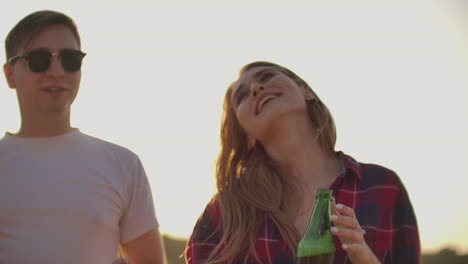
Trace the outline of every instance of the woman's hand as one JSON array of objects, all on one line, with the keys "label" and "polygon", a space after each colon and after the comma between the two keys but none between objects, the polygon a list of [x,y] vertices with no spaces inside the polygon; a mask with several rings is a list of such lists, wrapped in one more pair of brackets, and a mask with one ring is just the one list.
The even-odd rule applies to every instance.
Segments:
[{"label": "woman's hand", "polygon": [[335,225],[330,229],[334,235],[338,236],[342,244],[342,248],[347,252],[352,263],[359,264],[368,264],[381,263],[366,243],[364,238],[365,230],[360,227],[358,220],[357,220],[353,209],[342,204],[335,204],[334,199],[332,205],[332,221]]}]

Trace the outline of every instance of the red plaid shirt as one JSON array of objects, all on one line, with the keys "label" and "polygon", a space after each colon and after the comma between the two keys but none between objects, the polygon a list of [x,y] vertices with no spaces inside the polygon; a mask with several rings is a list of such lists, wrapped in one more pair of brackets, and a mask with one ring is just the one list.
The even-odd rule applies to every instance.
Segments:
[{"label": "red plaid shirt", "polygon": [[[346,172],[337,178],[331,187],[336,201],[354,209],[358,220],[362,228],[366,230],[365,239],[368,245],[382,263],[410,264],[421,263],[419,235],[415,215],[406,190],[399,178],[393,171],[377,165],[359,163],[349,156],[339,152],[344,161]],[[186,263],[193,264],[204,263],[211,250],[218,244],[221,237],[220,230],[220,206],[215,196],[198,220],[188,242],[185,255]],[[257,261],[254,256],[248,256],[248,263],[277,264],[294,264],[295,260],[294,253],[289,250],[279,232],[277,228],[270,219],[267,219],[260,228],[256,242],[256,251],[261,262]],[[339,239],[334,236],[336,250],[335,263],[351,263],[345,251],[341,249]],[[234,263],[242,264],[245,256],[240,256]]]}]

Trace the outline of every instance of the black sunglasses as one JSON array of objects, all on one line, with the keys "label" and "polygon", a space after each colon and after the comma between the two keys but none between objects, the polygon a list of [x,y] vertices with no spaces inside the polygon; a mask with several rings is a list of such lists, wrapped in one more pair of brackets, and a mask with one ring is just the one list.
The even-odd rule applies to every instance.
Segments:
[{"label": "black sunglasses", "polygon": [[58,56],[65,71],[70,72],[74,72],[80,70],[82,62],[82,59],[87,55],[79,50],[69,49],[63,49],[58,52],[53,53],[46,49],[36,49],[24,53],[23,55],[19,55],[11,57],[8,61],[9,64],[13,63],[16,59],[25,58],[28,62],[29,67],[31,71],[36,73],[48,71],[46,70],[49,68],[52,56]]}]

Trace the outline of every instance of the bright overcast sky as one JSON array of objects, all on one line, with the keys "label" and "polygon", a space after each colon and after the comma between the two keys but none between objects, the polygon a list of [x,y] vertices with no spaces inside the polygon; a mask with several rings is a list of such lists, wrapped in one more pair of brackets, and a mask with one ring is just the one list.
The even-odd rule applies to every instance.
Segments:
[{"label": "bright overcast sky", "polygon": [[[257,1],[253,0],[219,1],[202,0],[198,1],[59,1],[45,0],[40,1],[10,1],[0,9],[0,36],[3,42],[9,30],[24,16],[39,9],[52,9],[64,12],[74,18],[81,32],[83,50],[88,53],[84,63],[81,89],[72,111],[72,124],[85,133],[128,147],[139,155],[143,162],[152,185],[156,208],[162,231],[180,236],[188,236],[197,218],[214,192],[214,162],[219,149],[219,129],[223,95],[229,83],[242,65],[255,60],[269,60],[291,68],[308,82],[333,112],[338,130],[337,148],[361,161],[381,164],[397,171],[408,190],[417,215],[424,250],[434,250],[441,246],[451,245],[468,252],[467,205],[468,117],[468,26],[466,18],[468,1],[363,1]],[[15,91],[8,89],[4,77],[0,77],[0,131],[16,132],[20,126]],[[0,60],[5,62],[5,55],[1,51]]]}]

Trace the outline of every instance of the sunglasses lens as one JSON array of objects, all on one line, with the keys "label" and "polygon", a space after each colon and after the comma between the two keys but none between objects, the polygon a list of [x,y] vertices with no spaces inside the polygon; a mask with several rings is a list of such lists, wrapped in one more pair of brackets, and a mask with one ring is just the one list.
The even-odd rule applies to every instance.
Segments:
[{"label": "sunglasses lens", "polygon": [[84,55],[83,53],[77,50],[62,50],[60,54],[61,59],[63,67],[65,70],[71,72],[80,70],[82,62]]},{"label": "sunglasses lens", "polygon": [[43,50],[36,50],[28,53],[26,57],[31,71],[34,72],[43,72],[47,70],[50,64],[50,60],[51,54],[49,51]]}]

